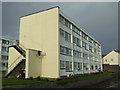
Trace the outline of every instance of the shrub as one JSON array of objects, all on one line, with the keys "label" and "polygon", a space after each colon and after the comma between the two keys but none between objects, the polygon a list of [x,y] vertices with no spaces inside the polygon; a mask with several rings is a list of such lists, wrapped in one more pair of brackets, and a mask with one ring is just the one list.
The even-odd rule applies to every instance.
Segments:
[{"label": "shrub", "polygon": [[35,79],[40,80],[41,80],[41,77],[39,76]]},{"label": "shrub", "polygon": [[41,78],[41,80],[45,81],[49,81],[48,80],[47,78]]},{"label": "shrub", "polygon": [[31,80],[33,80],[33,77],[28,78]]}]

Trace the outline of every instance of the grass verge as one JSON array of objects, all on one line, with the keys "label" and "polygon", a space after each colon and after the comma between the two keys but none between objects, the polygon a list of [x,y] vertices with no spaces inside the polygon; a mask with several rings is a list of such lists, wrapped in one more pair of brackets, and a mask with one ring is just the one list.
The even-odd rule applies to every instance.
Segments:
[{"label": "grass verge", "polygon": [[[38,83],[44,82],[48,82],[50,81],[43,79],[44,80],[39,79],[41,80],[34,80],[36,79],[31,80],[23,79],[9,78],[0,78],[0,81],[2,80],[2,84],[1,81],[0,84],[5,85],[12,85],[21,84],[25,84]],[[75,81],[83,80],[95,78],[106,76],[112,75],[112,73],[108,72],[103,72],[105,73],[95,74],[86,75],[82,76],[72,77],[60,80],[57,80],[54,82],[59,83],[65,83]]]},{"label": "grass verge", "polygon": [[97,78],[105,76],[109,76],[113,74],[110,72],[103,72],[105,73],[94,74],[86,75],[77,77],[73,77],[61,80],[57,80],[56,82],[59,83],[65,83],[74,81],[85,80],[90,79]]},{"label": "grass verge", "polygon": [[43,80],[31,80],[23,79],[9,78],[2,78],[2,83],[0,83],[0,84],[5,85],[10,85],[23,84],[29,84],[34,83],[47,82]]}]

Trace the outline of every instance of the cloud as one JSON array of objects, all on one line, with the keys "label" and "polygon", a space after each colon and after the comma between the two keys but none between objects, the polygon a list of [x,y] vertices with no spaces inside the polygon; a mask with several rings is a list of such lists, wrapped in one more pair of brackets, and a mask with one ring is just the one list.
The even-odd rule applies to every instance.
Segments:
[{"label": "cloud", "polygon": [[37,12],[42,10],[47,9],[54,6],[60,6],[61,9],[65,15],[69,17],[75,22],[84,30],[97,40],[102,43],[103,53],[109,53],[107,52],[114,48],[117,48],[118,42],[117,34],[118,30],[118,12],[117,1],[116,3],[106,2],[102,3],[102,2],[97,3],[93,2],[79,2],[74,3],[76,2],[69,3],[71,2],[65,3],[67,2],[61,3],[55,2],[51,3],[37,2],[38,3],[32,2],[33,3],[23,2],[13,3],[5,2],[3,4],[3,23],[2,21],[3,27],[3,35],[5,36],[9,36],[9,38],[14,39],[19,39],[19,20],[20,16],[23,16],[32,13]]}]

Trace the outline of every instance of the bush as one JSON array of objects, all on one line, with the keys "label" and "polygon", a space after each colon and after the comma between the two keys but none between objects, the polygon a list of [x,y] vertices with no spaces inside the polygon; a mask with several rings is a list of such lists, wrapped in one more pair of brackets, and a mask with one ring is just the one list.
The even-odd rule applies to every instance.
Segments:
[{"label": "bush", "polygon": [[28,78],[31,80],[33,80],[33,77]]},{"label": "bush", "polygon": [[41,80],[41,77],[39,76],[35,79],[40,80]]},{"label": "bush", "polygon": [[48,80],[47,78],[41,78],[41,80],[45,81],[49,81]]}]

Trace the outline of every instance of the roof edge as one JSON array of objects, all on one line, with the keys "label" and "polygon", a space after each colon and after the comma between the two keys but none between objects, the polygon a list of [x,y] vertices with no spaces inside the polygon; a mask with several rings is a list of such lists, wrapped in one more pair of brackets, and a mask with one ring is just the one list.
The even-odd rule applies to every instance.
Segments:
[{"label": "roof edge", "polygon": [[32,15],[33,14],[39,13],[45,11],[55,8],[61,9],[60,8],[59,6],[55,6],[47,9],[46,9],[39,11],[32,13],[22,16],[20,16],[20,18]]}]

